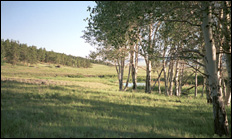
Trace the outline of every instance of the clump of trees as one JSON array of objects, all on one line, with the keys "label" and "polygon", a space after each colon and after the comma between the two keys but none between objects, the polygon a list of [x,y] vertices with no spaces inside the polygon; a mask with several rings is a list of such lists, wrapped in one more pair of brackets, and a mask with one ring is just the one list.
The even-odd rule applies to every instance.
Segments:
[{"label": "clump of trees", "polygon": [[79,67],[87,68],[91,67],[91,61],[88,59],[74,56],[70,55],[67,55],[63,53],[59,53],[52,51],[46,51],[46,49],[44,48],[39,48],[39,49],[35,46],[27,46],[27,44],[22,44],[17,41],[6,39],[8,40],[3,40],[2,38],[1,43],[1,64],[3,64],[5,62],[10,63],[14,65],[21,62],[22,63],[29,65],[38,64],[36,63],[42,62],[56,64],[69,66],[74,67],[80,68]]},{"label": "clump of trees", "polygon": [[[228,123],[226,114],[224,104],[229,104],[231,100],[231,1],[169,1],[171,2],[163,1],[97,1],[97,6],[93,8],[89,7],[90,15],[86,20],[89,23],[84,32],[83,38],[88,42],[98,47],[97,53],[101,58],[111,62],[115,65],[119,83],[119,90],[124,91],[126,86],[123,89],[123,77],[125,64],[125,60],[129,58],[130,66],[127,82],[131,73],[133,85],[133,89],[136,89],[138,64],[138,55],[143,56],[146,64],[146,81],[145,92],[150,94],[153,90],[151,83],[151,76],[152,66],[156,62],[162,60],[162,67],[159,72],[159,79],[162,73],[165,84],[165,89],[164,94],[169,96],[173,95],[180,96],[182,93],[182,87],[190,76],[195,75],[195,89],[195,96],[197,96],[197,78],[200,73],[204,78],[204,85],[206,86],[207,102],[213,104],[214,124],[214,133],[221,136],[229,134]],[[193,72],[189,77],[184,77],[185,68],[191,68]],[[223,67],[228,72],[226,77],[223,73]]]}]

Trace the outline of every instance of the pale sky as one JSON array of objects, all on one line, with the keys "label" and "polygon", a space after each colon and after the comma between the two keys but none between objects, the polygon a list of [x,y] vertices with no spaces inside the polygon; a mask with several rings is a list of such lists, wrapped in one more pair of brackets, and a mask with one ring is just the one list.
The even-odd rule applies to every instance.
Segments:
[{"label": "pale sky", "polygon": [[94,51],[94,47],[87,43],[81,37],[88,23],[82,20],[89,16],[89,12],[86,11],[88,6],[92,7],[96,6],[96,3],[92,1],[1,1],[1,39],[12,39],[20,42],[21,43],[25,43],[29,46],[34,45],[38,48],[44,48],[48,51],[52,50],[55,52],[70,54],[74,56],[79,56],[83,57],[88,56],[90,50]]}]

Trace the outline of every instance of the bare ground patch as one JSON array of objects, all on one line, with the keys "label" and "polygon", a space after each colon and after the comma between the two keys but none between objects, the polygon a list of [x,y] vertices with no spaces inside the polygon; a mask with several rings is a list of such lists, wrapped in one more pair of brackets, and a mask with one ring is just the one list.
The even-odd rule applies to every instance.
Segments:
[{"label": "bare ground patch", "polygon": [[110,88],[110,86],[102,83],[90,82],[86,82],[70,81],[57,81],[45,79],[26,79],[10,77],[1,77],[1,81],[15,81],[23,83],[35,84],[42,85],[76,85],[87,88],[94,88],[98,89],[103,88]]}]

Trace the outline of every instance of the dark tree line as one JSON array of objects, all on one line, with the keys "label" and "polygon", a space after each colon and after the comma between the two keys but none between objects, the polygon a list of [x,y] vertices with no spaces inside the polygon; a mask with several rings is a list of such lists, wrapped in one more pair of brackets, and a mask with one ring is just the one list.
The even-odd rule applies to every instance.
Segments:
[{"label": "dark tree line", "polygon": [[39,48],[39,49],[35,46],[27,46],[27,44],[22,44],[17,41],[13,40],[8,40],[10,39],[4,40],[2,38],[1,43],[1,64],[5,63],[3,62],[12,63],[10,64],[15,65],[18,63],[30,64],[30,65],[39,63],[40,62],[50,63],[55,64],[70,66],[75,67],[82,67],[87,68],[91,67],[91,61],[88,59],[83,58],[70,55],[67,55],[63,53],[59,53],[52,51],[46,51],[46,49],[44,48]]}]

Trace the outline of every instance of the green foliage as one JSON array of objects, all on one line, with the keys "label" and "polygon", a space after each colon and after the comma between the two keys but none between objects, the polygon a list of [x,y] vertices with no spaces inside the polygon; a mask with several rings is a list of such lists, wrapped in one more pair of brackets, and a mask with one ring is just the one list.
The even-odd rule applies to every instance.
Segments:
[{"label": "green foliage", "polygon": [[19,60],[19,44],[15,41],[11,41],[11,44],[7,50],[9,51],[6,52],[7,62],[8,62],[12,64],[13,65],[15,65]]},{"label": "green foliage", "polygon": [[37,51],[38,60],[41,62],[44,62],[45,61],[46,53],[46,49],[45,48],[41,49],[43,48],[39,48]]},{"label": "green foliage", "polygon": [[37,64],[39,62],[45,62],[49,63],[66,65],[74,67],[80,67],[89,68],[91,67],[91,63],[90,60],[84,58],[78,57],[73,56],[69,55],[62,54],[51,51],[46,51],[46,49],[44,48],[39,48],[38,50],[36,46],[29,46],[28,48],[27,44],[21,44],[18,42],[13,40],[9,41],[8,39],[6,40],[1,40],[1,63],[3,64],[6,58],[6,62],[13,64],[13,65],[18,64],[21,62],[33,64]]},{"label": "green foliage", "polygon": [[4,65],[4,61],[5,63],[4,59],[4,55],[1,55],[1,65]]},{"label": "green foliage", "polygon": [[3,45],[3,41],[1,39],[1,65],[3,65],[5,61],[5,59],[4,61],[6,51],[5,50],[5,46]]},{"label": "green foliage", "polygon": [[28,62],[31,64],[33,64],[37,63],[37,50],[36,46],[31,46],[31,48],[30,46],[28,50],[29,54],[28,52],[30,58],[29,58]]},{"label": "green foliage", "polygon": [[20,59],[18,60],[25,62],[29,62],[29,61],[30,55],[29,57],[30,53],[28,50],[28,48],[27,44],[20,44]]}]

